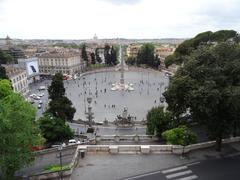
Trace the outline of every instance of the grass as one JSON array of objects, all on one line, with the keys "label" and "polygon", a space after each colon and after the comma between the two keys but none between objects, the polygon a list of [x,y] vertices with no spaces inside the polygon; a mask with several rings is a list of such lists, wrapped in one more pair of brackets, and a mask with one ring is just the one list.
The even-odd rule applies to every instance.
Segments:
[{"label": "grass", "polygon": [[[49,165],[44,168],[45,171],[56,172],[56,171],[60,171],[61,170],[61,166],[56,164],[52,165]],[[63,167],[62,165],[62,170],[67,170],[71,169],[71,165],[64,165]]]},{"label": "grass", "polygon": [[104,64],[92,64],[88,67],[86,68],[89,70],[93,70],[106,67],[110,67]]}]

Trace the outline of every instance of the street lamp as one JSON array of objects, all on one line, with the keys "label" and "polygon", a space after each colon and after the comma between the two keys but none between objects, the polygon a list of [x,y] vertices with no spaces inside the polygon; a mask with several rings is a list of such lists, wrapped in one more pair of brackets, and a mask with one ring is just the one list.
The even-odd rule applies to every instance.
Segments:
[{"label": "street lamp", "polygon": [[62,144],[58,147],[59,153],[60,157],[59,155],[60,161],[60,169],[61,167],[60,172],[60,179],[62,180]]}]

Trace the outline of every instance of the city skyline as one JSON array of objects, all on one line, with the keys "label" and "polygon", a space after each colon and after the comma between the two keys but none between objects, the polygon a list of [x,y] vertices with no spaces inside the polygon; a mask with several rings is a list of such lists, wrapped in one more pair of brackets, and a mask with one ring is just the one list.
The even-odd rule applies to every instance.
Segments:
[{"label": "city skyline", "polygon": [[240,32],[240,25],[238,7],[240,7],[240,1],[236,0],[212,0],[211,2],[206,0],[194,0],[196,1],[186,0],[181,1],[173,0],[168,1],[148,0],[91,0],[87,1],[81,0],[53,0],[49,1],[45,0],[23,0],[19,1],[15,0],[0,0],[0,24],[1,28],[0,37],[3,38],[8,35],[12,38],[29,39],[92,39],[95,33],[97,34],[100,39],[122,38],[131,39],[149,39],[172,38],[190,38],[203,31],[215,31],[223,29],[232,29]]}]

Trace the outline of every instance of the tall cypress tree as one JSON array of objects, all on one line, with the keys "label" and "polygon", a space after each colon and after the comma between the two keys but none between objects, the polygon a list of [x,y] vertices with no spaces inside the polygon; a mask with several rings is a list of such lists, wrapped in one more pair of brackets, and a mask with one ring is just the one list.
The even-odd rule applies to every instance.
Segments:
[{"label": "tall cypress tree", "polygon": [[86,48],[86,44],[83,44],[81,51],[81,54],[82,58],[86,63],[88,66],[88,58]]},{"label": "tall cypress tree", "polygon": [[0,79],[8,79],[8,76],[7,76],[5,67],[4,67],[0,65]]},{"label": "tall cypress tree", "polygon": [[76,111],[76,109],[72,106],[72,102],[64,95],[65,93],[65,89],[63,83],[63,76],[61,73],[57,73],[53,78],[51,85],[48,89],[50,100],[48,112],[52,114],[54,117],[64,119],[62,120],[67,120],[71,121],[73,118]]},{"label": "tall cypress tree", "polygon": [[110,47],[107,43],[104,48],[104,52],[105,64],[110,65],[111,64],[111,60]]},{"label": "tall cypress tree", "polygon": [[93,52],[90,54],[91,58],[91,64],[96,64],[95,54]]},{"label": "tall cypress tree", "polygon": [[112,65],[116,65],[117,63],[117,53],[113,46],[111,48],[111,63]]}]

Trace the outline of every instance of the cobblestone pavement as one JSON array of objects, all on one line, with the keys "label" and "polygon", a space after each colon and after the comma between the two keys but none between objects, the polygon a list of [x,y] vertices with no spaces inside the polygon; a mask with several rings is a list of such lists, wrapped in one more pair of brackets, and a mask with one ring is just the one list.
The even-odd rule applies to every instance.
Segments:
[{"label": "cobblestone pavement", "polygon": [[183,157],[179,155],[169,154],[151,154],[147,155],[135,154],[119,154],[115,155],[105,154],[93,154],[87,155],[84,159],[80,159],[78,164],[73,173],[71,179],[76,180],[80,179],[83,180],[94,180],[92,179],[105,180],[128,179],[128,177],[134,177],[142,174],[154,172],[182,165],[188,165],[197,163],[200,161],[223,158],[234,157],[240,154],[240,142],[235,143],[223,145],[222,152],[216,152],[214,147],[194,151],[188,154]]}]

